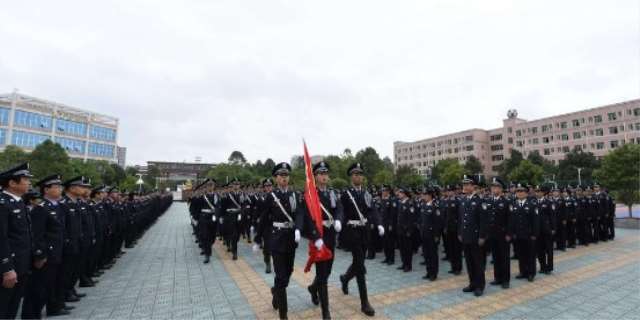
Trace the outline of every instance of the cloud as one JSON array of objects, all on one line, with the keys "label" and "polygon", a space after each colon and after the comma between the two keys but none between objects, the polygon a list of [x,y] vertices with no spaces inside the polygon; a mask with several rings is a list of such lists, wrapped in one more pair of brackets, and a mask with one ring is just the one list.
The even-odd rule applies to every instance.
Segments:
[{"label": "cloud", "polygon": [[532,119],[637,98],[640,84],[638,2],[623,0],[612,4],[598,1],[528,2],[498,1],[405,1],[401,2],[353,1],[294,2],[286,1],[120,1],[114,0],[94,3],[79,1],[19,1],[5,4],[0,15],[0,35],[4,45],[0,52],[0,92],[19,88],[24,93],[115,116],[120,119],[119,144],[128,147],[128,163],[139,164],[149,160],[192,161],[197,155],[210,162],[224,161],[233,150],[241,150],[250,161],[269,158],[282,162],[301,152],[301,137],[305,137],[313,154],[336,154],[348,147],[354,151],[372,145],[382,156],[392,156],[393,140],[409,141],[471,128],[498,128],[508,108],[517,108],[522,118]]}]

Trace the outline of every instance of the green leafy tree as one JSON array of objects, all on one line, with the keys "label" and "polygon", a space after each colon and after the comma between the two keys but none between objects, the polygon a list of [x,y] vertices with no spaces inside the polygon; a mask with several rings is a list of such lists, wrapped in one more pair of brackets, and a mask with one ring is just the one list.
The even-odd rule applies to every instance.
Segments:
[{"label": "green leafy tree", "polygon": [[368,181],[373,181],[374,175],[380,171],[384,169],[384,163],[382,159],[380,159],[379,155],[375,149],[371,147],[366,147],[366,148],[357,152],[355,158],[356,161],[362,163],[365,169],[365,173],[364,174]]},{"label": "green leafy tree", "polygon": [[228,159],[228,162],[234,164],[244,164],[247,162],[242,152],[236,150],[232,152]]},{"label": "green leafy tree", "polygon": [[347,180],[337,177],[339,178],[332,178],[330,182],[331,187],[337,189],[343,189],[347,187],[348,187],[349,183]]},{"label": "green leafy tree", "polygon": [[542,167],[538,165],[533,164],[528,160],[522,160],[517,167],[512,170],[508,177],[512,181],[525,182],[530,183],[536,185],[542,182],[544,172]]},{"label": "green leafy tree", "polygon": [[617,199],[616,200],[626,205],[629,210],[629,217],[632,217],[632,204],[640,202],[640,145],[632,144],[627,144],[612,151],[602,159],[601,167],[593,172],[598,181],[607,188],[614,191]]},{"label": "green leafy tree", "polygon": [[517,167],[519,166],[520,162],[524,160],[522,153],[515,149],[511,149],[509,158],[504,160],[498,167],[498,172],[501,177],[509,177],[511,172]]},{"label": "green leafy tree", "polygon": [[440,176],[439,182],[444,186],[447,185],[453,185],[458,183],[462,180],[462,176],[466,173],[466,169],[460,164],[456,160],[456,162],[449,164],[444,170]]},{"label": "green leafy tree", "polygon": [[60,174],[64,179],[68,178],[72,178],[73,169],[69,157],[67,153],[60,144],[55,143],[50,140],[47,140],[40,144],[27,156],[31,167],[31,171],[37,181],[38,180],[52,174]]},{"label": "green leafy tree", "polygon": [[371,180],[373,184],[377,185],[388,184],[393,184],[394,176],[392,171],[385,169],[383,169],[375,173],[372,180]]},{"label": "green leafy tree", "polygon": [[412,187],[418,187],[424,184],[424,178],[417,173],[416,169],[407,165],[403,165],[397,168],[395,180],[395,185],[399,186],[400,185]]},{"label": "green leafy tree", "polygon": [[593,153],[574,150],[565,155],[565,159],[560,160],[558,168],[558,180],[565,184],[578,184],[578,168],[581,168],[580,175],[580,180],[584,183],[591,182],[593,179],[593,171],[599,167],[599,162],[593,154]]},{"label": "green leafy tree", "polygon": [[552,161],[546,159],[540,154],[538,150],[534,150],[528,154],[527,158],[530,162],[543,168],[544,174],[544,180],[552,180],[557,179],[558,171],[558,166],[554,165]]},{"label": "green leafy tree", "polygon": [[484,169],[483,165],[482,164],[478,158],[472,155],[468,156],[466,161],[464,165],[464,169],[465,173],[471,175],[478,174],[482,174]]},{"label": "green leafy tree", "polygon": [[72,172],[71,176],[75,177],[76,176],[83,176],[89,179],[93,187],[97,185],[102,184],[102,177],[100,173],[97,169],[93,162],[89,161],[86,162],[81,159],[71,159],[70,163],[72,168],[71,172]]},{"label": "green leafy tree", "polygon": [[452,165],[459,164],[458,160],[454,159],[445,159],[438,161],[434,167],[432,169],[431,175],[431,179],[438,181],[440,183],[445,184],[442,180],[442,176],[448,167]]},{"label": "green leafy tree", "polygon": [[28,161],[28,154],[24,150],[19,147],[13,145],[9,145],[5,147],[4,151],[0,152],[0,169],[4,170]]}]

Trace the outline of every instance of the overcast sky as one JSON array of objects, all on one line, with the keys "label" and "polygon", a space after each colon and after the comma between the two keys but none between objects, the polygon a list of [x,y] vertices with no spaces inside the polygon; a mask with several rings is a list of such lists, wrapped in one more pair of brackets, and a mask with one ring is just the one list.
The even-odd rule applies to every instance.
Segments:
[{"label": "overcast sky", "polygon": [[207,162],[225,161],[233,150],[241,150],[250,161],[272,157],[277,163],[302,153],[301,138],[306,138],[311,154],[338,154],[348,147],[355,151],[371,145],[383,156],[392,156],[394,140],[410,141],[471,128],[499,128],[508,108],[516,108],[521,118],[532,119],[640,98],[640,9],[638,0],[604,1],[508,1],[502,0],[480,1],[326,1],[217,1],[213,0],[29,1],[4,1],[0,15],[0,92],[5,93],[17,88],[23,93],[118,117],[120,121],[119,144],[128,148],[127,164],[141,164],[148,160],[193,161],[197,155]]}]

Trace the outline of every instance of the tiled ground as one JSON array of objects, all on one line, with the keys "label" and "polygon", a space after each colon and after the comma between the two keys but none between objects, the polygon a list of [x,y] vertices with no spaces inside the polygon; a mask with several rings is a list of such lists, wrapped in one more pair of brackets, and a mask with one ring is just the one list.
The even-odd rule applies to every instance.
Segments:
[{"label": "tiled ground", "polygon": [[[555,253],[555,274],[548,276],[538,276],[533,283],[513,279],[509,291],[489,286],[482,298],[460,292],[467,280],[466,275],[454,277],[447,273],[449,266],[447,262],[442,262],[438,281],[432,283],[421,279],[425,268],[419,265],[420,259],[414,259],[414,271],[407,274],[380,263],[381,258],[367,261],[369,294],[379,318],[404,319],[410,318],[473,319],[640,319],[640,231],[618,229],[616,241]],[[96,287],[86,289],[87,297],[77,304],[71,318],[112,319],[235,319],[274,318],[278,315],[271,309],[269,289],[274,276],[265,274],[261,253],[254,253],[246,242],[240,241],[238,262],[232,260],[217,242],[211,264],[204,265],[192,237],[186,207],[183,203],[175,203],[163,217],[151,228],[134,249],[129,250],[101,279]],[[311,303],[305,288],[312,280],[313,272],[305,274],[302,269],[306,259],[306,243],[300,246],[296,256],[296,268],[288,290],[290,318],[319,318],[319,309]],[[350,262],[350,254],[338,250],[330,283],[330,299],[334,318],[361,318],[355,280],[351,284],[349,296],[343,296],[339,289],[338,275],[344,272]],[[517,262],[512,264],[512,275],[517,274]],[[489,266],[487,280],[492,281],[492,271]]]}]

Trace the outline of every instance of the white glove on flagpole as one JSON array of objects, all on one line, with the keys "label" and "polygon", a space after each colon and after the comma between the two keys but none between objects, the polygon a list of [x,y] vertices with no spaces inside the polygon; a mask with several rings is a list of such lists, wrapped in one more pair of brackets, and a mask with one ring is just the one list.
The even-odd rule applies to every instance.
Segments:
[{"label": "white glove on flagpole", "polygon": [[335,231],[339,233],[341,230],[341,222],[339,220],[335,220],[334,223],[334,227]]},{"label": "white glove on flagpole", "polygon": [[314,242],[315,247],[319,250],[321,249],[323,245],[323,241],[322,238],[320,238]]},{"label": "white glove on flagpole", "polygon": [[294,239],[296,243],[299,243],[301,238],[300,230],[296,229],[294,235]]},{"label": "white glove on flagpole", "polygon": [[378,224],[378,228],[379,236],[383,236],[384,235],[384,231],[385,231],[383,226],[379,225]]}]

